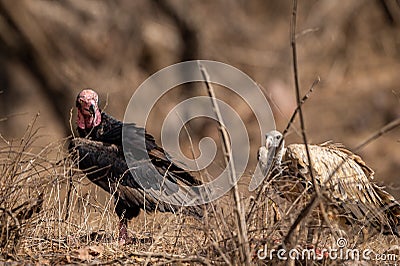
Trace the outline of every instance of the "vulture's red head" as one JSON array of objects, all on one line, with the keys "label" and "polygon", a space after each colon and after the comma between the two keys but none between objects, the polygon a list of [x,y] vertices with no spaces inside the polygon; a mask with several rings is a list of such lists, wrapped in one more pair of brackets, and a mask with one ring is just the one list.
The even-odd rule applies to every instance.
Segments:
[{"label": "vulture's red head", "polygon": [[82,129],[89,129],[95,127],[101,123],[101,113],[98,106],[98,94],[94,91],[90,89],[83,89],[78,95],[76,101],[76,105],[78,114],[77,119],[77,126]]}]

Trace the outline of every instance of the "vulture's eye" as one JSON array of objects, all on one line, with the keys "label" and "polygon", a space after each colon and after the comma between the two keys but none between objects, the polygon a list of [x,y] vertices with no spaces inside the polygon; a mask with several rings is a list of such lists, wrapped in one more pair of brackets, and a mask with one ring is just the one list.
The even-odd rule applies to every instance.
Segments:
[{"label": "vulture's eye", "polygon": [[279,134],[276,138],[278,139],[276,140],[280,140],[281,138],[281,136]]}]

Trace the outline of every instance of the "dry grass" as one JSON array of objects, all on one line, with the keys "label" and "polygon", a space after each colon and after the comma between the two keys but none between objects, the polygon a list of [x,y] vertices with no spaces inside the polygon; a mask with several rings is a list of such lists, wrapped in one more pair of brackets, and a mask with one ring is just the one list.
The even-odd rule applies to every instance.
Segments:
[{"label": "dry grass", "polygon": [[[0,206],[1,230],[1,260],[48,265],[77,263],[90,264],[135,264],[156,265],[181,263],[210,265],[214,264],[233,265],[241,264],[239,253],[238,225],[233,210],[236,204],[231,194],[227,195],[212,206],[203,221],[176,214],[142,214],[131,222],[129,232],[135,241],[132,245],[120,246],[117,240],[117,227],[118,219],[113,210],[114,206],[111,196],[102,192],[74,168],[74,163],[64,149],[65,140],[41,148],[34,146],[39,134],[33,120],[22,139],[8,142],[2,140],[1,151],[1,202]],[[279,185],[276,178],[270,178],[253,196],[241,202],[244,207],[252,264],[269,264],[284,263],[275,257],[271,260],[258,260],[257,251],[266,247],[269,249],[282,247],[283,240],[295,219],[310,200],[310,195],[303,192],[292,203],[287,202],[277,195],[275,188]],[[336,241],[327,226],[319,216],[319,212],[315,211],[302,221],[292,243],[294,248],[302,250],[312,244],[319,250],[335,246]],[[364,240],[361,230],[353,229],[346,232],[345,237],[348,241],[348,247],[363,249],[369,248],[378,254],[395,253],[400,241],[395,237],[381,235],[377,231]],[[330,264],[339,264],[343,261],[324,259],[313,263]],[[307,235],[310,229],[314,227],[312,243],[307,241]]]},{"label": "dry grass", "polygon": [[37,220],[37,214],[41,211],[43,203],[43,189],[45,182],[42,178],[51,172],[51,168],[45,159],[47,149],[44,149],[37,153],[32,152],[34,148],[33,144],[36,138],[37,130],[33,127],[34,121],[28,127],[24,136],[19,141],[6,141],[4,138],[0,147],[0,153],[1,161],[0,165],[1,171],[0,182],[1,186],[0,195],[0,219],[1,223],[0,228],[1,232],[0,241],[1,252],[3,256],[8,256],[15,253],[20,249],[21,243],[30,229],[33,222]]},{"label": "dry grass", "polygon": [[[275,253],[272,259],[260,260],[257,256],[259,249],[278,249],[285,245],[284,241],[297,218],[302,214],[312,198],[310,194],[306,192],[293,195],[290,202],[283,199],[277,192],[277,187],[282,187],[279,180],[272,176],[250,198],[245,198],[243,191],[237,191],[224,197],[211,206],[202,222],[182,215],[157,213],[153,214],[143,213],[130,223],[129,233],[135,240],[132,245],[120,246],[117,240],[117,229],[118,219],[114,212],[113,199],[90,182],[76,168],[75,163],[65,150],[66,139],[43,147],[36,147],[35,142],[40,136],[40,130],[35,126],[36,118],[28,126],[24,135],[21,139],[9,141],[0,136],[0,261],[14,261],[22,263],[53,264],[148,264],[205,264],[241,265],[246,259],[255,264],[282,264],[287,262],[278,259]],[[300,251],[311,246],[317,250],[336,247],[337,236],[343,236],[348,242],[347,247],[361,250],[370,249],[377,254],[400,254],[400,240],[393,236],[385,236],[376,231],[369,230],[367,237],[363,226],[346,227],[339,224],[332,226],[326,222],[336,215],[334,208],[323,198],[319,198],[327,217],[322,217],[318,207],[310,211],[299,223],[291,238],[290,245],[284,248],[294,248]],[[322,264],[342,264],[344,260],[332,260],[325,257],[311,263]],[[374,135],[374,140],[398,125],[398,119]],[[294,179],[290,177],[285,182],[286,186],[296,186]],[[298,90],[298,110],[300,110],[300,95]],[[244,229],[239,220],[245,218]],[[380,265],[380,261],[367,263]],[[308,95],[303,98],[303,102],[307,99]],[[243,249],[244,244],[249,250]]]},{"label": "dry grass", "polygon": [[[39,135],[39,129],[35,127],[35,119],[28,127],[26,132],[20,140],[9,141],[3,140],[0,147],[1,164],[0,219],[1,236],[0,240],[2,260],[27,261],[43,264],[52,264],[82,262],[113,262],[163,261],[186,260],[186,255],[197,254],[205,240],[203,229],[191,218],[171,214],[155,215],[144,214],[131,225],[130,232],[136,241],[135,246],[120,246],[116,240],[118,218],[114,215],[112,197],[102,192],[75,169],[75,164],[64,149],[65,140],[41,148],[34,145]],[[203,260],[200,258],[192,258],[191,260]]]},{"label": "dry grass", "polygon": [[[88,180],[77,168],[73,156],[69,155],[65,148],[67,140],[61,140],[43,147],[36,147],[35,142],[40,136],[35,117],[28,126],[22,139],[10,141],[2,138],[0,149],[1,166],[0,215],[0,234],[1,260],[48,265],[79,263],[84,264],[133,264],[156,265],[170,264],[239,265],[244,263],[273,265],[287,263],[278,258],[276,252],[270,257],[261,260],[258,256],[264,254],[265,249],[295,249],[301,252],[311,247],[321,257],[316,260],[293,260],[289,263],[340,264],[348,260],[328,258],[322,249],[337,248],[337,237],[343,237],[348,241],[345,249],[371,250],[377,254],[393,254],[397,256],[400,251],[398,238],[394,236],[386,236],[364,224],[345,225],[339,221],[336,205],[322,196],[318,199],[325,208],[309,210],[308,206],[313,202],[313,190],[308,187],[290,196],[290,187],[298,187],[299,180],[290,176],[269,176],[250,198],[245,198],[243,192],[236,187],[236,193],[229,193],[221,199],[210,205],[203,220],[199,221],[181,214],[143,213],[130,224],[129,233],[133,238],[133,245],[120,245],[117,239],[118,219],[114,212],[113,197],[102,191]],[[373,140],[381,136],[394,126],[384,127],[369,139]],[[296,111],[301,110],[301,106],[308,97],[309,92],[303,99]],[[367,261],[371,264],[380,264],[375,261]],[[393,256],[388,263],[394,263]],[[209,176],[206,171],[203,176]]]},{"label": "dry grass", "polygon": [[[118,219],[114,212],[113,200],[76,170],[73,162],[64,150],[65,140],[42,147],[36,147],[35,142],[40,136],[34,120],[28,127],[24,136],[18,140],[9,141],[0,137],[0,168],[0,260],[47,265],[79,263],[86,264],[173,264],[182,263],[238,265],[242,263],[239,257],[243,241],[234,211],[238,203],[242,206],[246,222],[247,238],[252,263],[273,265],[284,262],[275,257],[271,260],[258,260],[257,251],[266,246],[270,249],[281,247],[285,237],[295,221],[310,201],[310,194],[293,195],[293,202],[284,201],[277,193],[275,187],[280,185],[274,177],[268,180],[249,198],[245,198],[240,190],[241,201],[229,194],[218,201],[209,211],[203,221],[197,221],[185,216],[170,214],[143,214],[130,223],[130,233],[136,241],[133,245],[121,246],[116,240]],[[352,12],[337,12],[340,8],[332,10],[321,5],[304,27],[325,25],[309,38],[303,38],[302,50],[310,47],[308,54],[301,50],[305,59],[318,57],[318,62],[309,60],[308,66],[302,66],[303,80],[310,80],[318,69],[330,90],[322,91],[319,99],[312,110],[313,118],[310,122],[310,132],[317,132],[326,138],[332,134],[341,140],[342,135],[361,136],[355,120],[378,120],[364,127],[383,123],[380,113],[386,112],[388,117],[397,116],[397,107],[390,107],[385,100],[367,112],[361,112],[362,119],[348,116],[349,123],[335,132],[328,125],[343,123],[343,112],[357,114],[344,99],[348,94],[347,89],[360,87],[373,95],[377,95],[375,87],[393,87],[396,83],[397,74],[392,74],[387,82],[385,75],[389,75],[398,63],[394,59],[399,51],[392,47],[395,28],[386,28],[376,39],[375,30],[368,22],[378,15],[366,16],[366,20],[353,18]],[[242,40],[231,46],[225,46],[233,40],[220,33],[226,31],[225,23],[216,23],[202,12],[194,12],[192,24],[203,31],[201,42],[205,52],[201,56],[239,64],[264,84],[278,72],[282,72],[280,79],[288,83],[286,39],[276,37],[286,33],[286,25],[279,25],[279,20],[262,12],[257,16],[249,16],[245,9],[232,2],[234,21],[248,20],[245,24],[228,23],[235,30],[233,36],[240,36],[237,32],[256,32],[257,41],[249,41],[252,46],[242,46]],[[115,50],[124,50],[117,44],[131,44],[126,39],[113,37],[114,42],[109,44],[111,48],[108,54],[96,34],[83,37],[73,32],[71,40],[88,45],[90,51],[99,51],[93,58],[113,58],[99,70],[97,60],[93,60],[96,67],[91,68],[89,62],[75,62],[69,67],[52,67],[62,74],[62,69],[69,69],[65,79],[68,86],[78,87],[85,83],[116,88],[129,87],[148,75],[145,70],[120,66],[123,61],[130,67],[132,61],[149,61],[142,53],[151,48],[161,54],[171,54],[164,51],[159,43],[146,41],[133,55],[122,53],[123,60],[115,59]],[[311,244],[307,239],[312,232],[312,245],[317,248],[334,247],[336,242],[331,230],[316,208],[302,219],[291,240],[291,247],[301,250]],[[366,239],[360,226],[343,232],[348,242],[347,247],[372,250],[377,254],[400,253],[398,238],[371,232]],[[55,27],[65,20],[62,14],[43,23],[50,36],[60,37],[56,33],[64,35],[66,31]],[[152,23],[153,8],[144,3],[132,5],[144,9],[143,15],[137,14],[138,21],[145,25],[149,17]],[[91,19],[101,22],[95,29],[105,29],[103,23],[109,16],[114,18],[114,12],[99,12]],[[148,67],[151,73],[170,62],[178,61],[174,58],[165,60],[152,60]],[[378,72],[385,74],[377,84],[365,78],[378,79],[368,73],[376,63]],[[56,42],[62,45],[60,50],[73,51],[73,55],[64,58],[87,58],[79,54],[79,49],[68,49],[65,41]],[[349,30],[345,36],[329,42],[330,36],[347,29],[350,24],[363,25]],[[258,17],[272,20],[276,33],[265,34],[265,21]],[[324,259],[310,263],[329,264],[342,264],[343,261]],[[353,74],[352,65],[362,64],[366,72]],[[276,53],[275,59],[262,60],[257,51],[271,55]],[[43,58],[55,65],[64,60],[56,60],[44,52]],[[341,111],[332,113],[320,112],[328,105]],[[376,164],[382,164],[390,158],[375,155]],[[325,200],[319,199],[325,204],[328,217],[335,215]],[[285,43],[282,49],[265,48],[279,42]],[[36,11],[47,20],[42,8],[31,9],[33,17]],[[38,31],[28,30],[32,20],[27,20],[28,24],[22,27],[26,33]],[[369,57],[370,67],[364,67],[365,62],[357,57]],[[119,101],[114,101],[114,110],[122,112]],[[204,26],[201,17],[206,17],[213,25]],[[141,44],[140,34],[128,34]],[[372,44],[370,49],[360,49],[363,42]],[[359,10],[359,4],[351,3],[352,7],[345,10]],[[364,14],[368,14],[379,9],[370,6]],[[149,29],[126,29],[134,33]],[[361,36],[371,38],[375,42],[366,42]],[[118,72],[123,78],[109,78]],[[376,133],[376,139],[382,135],[387,129]],[[68,20],[79,24],[79,20],[73,17]],[[169,33],[155,27],[163,35]],[[251,53],[256,53],[255,60],[251,60]],[[16,7],[23,13],[24,5]],[[201,10],[203,2],[195,4]],[[180,53],[180,48],[174,48],[173,52]],[[216,8],[206,8],[217,12],[221,11]],[[50,5],[46,13],[53,13]],[[288,21],[285,14],[280,21]],[[77,32],[85,32],[77,25]],[[92,11],[93,7],[79,9]],[[109,6],[105,6],[102,10],[109,11]],[[219,49],[209,49],[220,44]],[[124,80],[127,84],[118,82],[114,80]],[[369,264],[381,264],[378,262],[365,262]],[[185,6],[177,4],[177,10]],[[32,43],[33,48],[42,46]],[[254,5],[254,9],[260,9],[259,5]],[[131,10],[126,8],[129,18]],[[34,65],[27,69],[38,69]],[[322,51],[329,51],[326,57]],[[264,65],[257,67],[261,60]],[[58,104],[62,109],[66,104]],[[216,5],[226,6],[225,2]],[[59,100],[65,97],[52,97]],[[307,5],[303,10],[310,10]],[[217,25],[222,25],[220,32]],[[378,113],[378,118],[372,115]]]}]

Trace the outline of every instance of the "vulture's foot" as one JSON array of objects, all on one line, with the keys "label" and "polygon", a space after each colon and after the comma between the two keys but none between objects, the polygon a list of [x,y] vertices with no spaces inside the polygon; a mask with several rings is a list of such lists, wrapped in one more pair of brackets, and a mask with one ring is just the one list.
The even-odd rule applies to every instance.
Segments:
[{"label": "vulture's foot", "polygon": [[127,222],[125,219],[122,219],[119,224],[119,235],[118,240],[120,245],[125,245],[133,243],[132,238],[130,238],[128,237]]}]

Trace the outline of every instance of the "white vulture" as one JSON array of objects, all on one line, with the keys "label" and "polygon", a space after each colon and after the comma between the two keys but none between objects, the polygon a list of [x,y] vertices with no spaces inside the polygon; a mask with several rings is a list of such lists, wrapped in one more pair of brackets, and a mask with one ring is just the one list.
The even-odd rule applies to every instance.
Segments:
[{"label": "white vulture", "polygon": [[[311,164],[314,177],[319,185],[324,202],[330,206],[334,206],[337,212],[351,224],[357,223],[368,228],[372,226],[385,233],[391,233],[400,237],[397,230],[400,220],[400,206],[393,196],[373,182],[374,172],[359,156],[346,149],[341,145],[328,143],[317,145],[308,144],[312,164]],[[314,191],[306,149],[304,144],[291,144],[286,147],[281,133],[275,130],[266,134],[265,146],[260,147],[258,153],[259,165],[265,176],[273,176],[282,183],[278,186],[279,194],[286,199],[293,202],[306,188],[310,194]],[[290,185],[284,182],[294,180]]]}]

